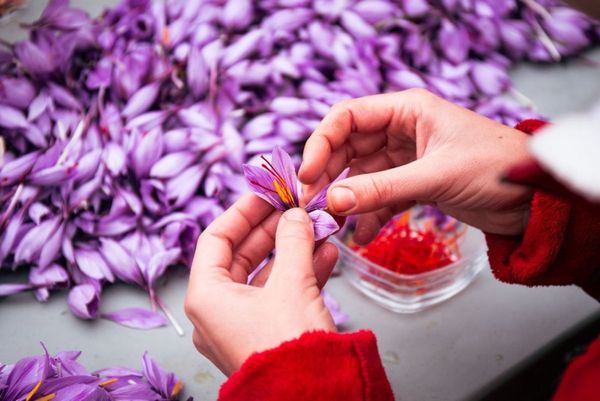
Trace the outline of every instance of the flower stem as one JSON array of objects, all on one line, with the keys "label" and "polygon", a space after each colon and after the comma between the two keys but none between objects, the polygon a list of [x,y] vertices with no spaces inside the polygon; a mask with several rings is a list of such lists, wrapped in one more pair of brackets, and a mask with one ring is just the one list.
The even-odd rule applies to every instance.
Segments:
[{"label": "flower stem", "polygon": [[539,39],[550,55],[554,61],[558,62],[562,60],[561,54],[560,53],[554,42],[545,31],[537,20],[533,20],[533,26]]},{"label": "flower stem", "polygon": [[548,19],[552,18],[552,17],[548,10],[536,1],[534,0],[522,0],[525,5],[530,8],[530,9],[544,18]]},{"label": "flower stem", "polygon": [[181,337],[185,336],[184,335],[184,331],[180,324],[177,321],[169,309],[156,294],[154,298],[156,302],[163,312],[172,325],[177,334]]},{"label": "flower stem", "polygon": [[509,88],[509,92],[518,102],[526,107],[531,110],[534,111],[537,109],[534,102],[528,97],[520,91],[513,87]]}]

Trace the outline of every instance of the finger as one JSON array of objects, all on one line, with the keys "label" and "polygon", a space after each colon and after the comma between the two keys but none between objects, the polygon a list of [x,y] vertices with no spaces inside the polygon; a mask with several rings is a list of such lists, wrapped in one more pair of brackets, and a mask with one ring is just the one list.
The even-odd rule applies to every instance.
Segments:
[{"label": "finger", "polygon": [[[336,246],[326,242],[316,248],[313,257],[313,267],[318,287],[321,288],[325,285],[332,272],[338,257],[338,251]],[[256,275],[250,283],[252,286],[263,287],[267,281],[273,268],[274,259],[271,259]]]},{"label": "finger", "polygon": [[310,277],[314,278],[314,273],[312,264],[313,252],[315,244],[312,223],[308,215],[303,209],[298,208],[294,208],[285,212],[280,220],[276,233],[276,238],[275,242],[276,248],[275,260],[269,279],[266,284],[267,287],[271,282],[275,285],[282,282],[288,283],[303,280]]},{"label": "finger", "polygon": [[336,246],[331,243],[327,242],[318,247],[313,258],[313,264],[314,272],[317,282],[317,286],[321,289],[325,286],[334,268],[338,258],[338,250]]},{"label": "finger", "polygon": [[196,248],[190,276],[190,287],[198,281],[198,275],[207,268],[220,268],[226,271],[214,276],[224,280],[232,280],[229,271],[233,258],[233,249],[262,221],[273,211],[273,207],[252,193],[244,196],[214,221],[199,237]]},{"label": "finger", "polygon": [[234,251],[233,260],[230,271],[234,281],[242,283],[246,283],[248,277],[265,258],[271,253],[274,248],[275,240],[275,233],[278,221],[281,215],[281,211],[274,211],[251,231],[246,238]]},{"label": "finger", "polygon": [[[333,153],[344,145],[352,133],[357,132],[369,133],[386,132],[390,129],[401,134],[414,137],[414,133],[419,109],[426,91],[411,90],[403,92],[369,96],[335,104],[307,141],[303,153],[303,162],[300,168],[299,175],[300,180],[306,184],[312,184],[323,174]],[[355,150],[361,150],[358,146]]]},{"label": "finger", "polygon": [[396,168],[372,173],[359,175],[345,179],[331,186],[328,191],[327,202],[329,210],[335,214],[343,215],[367,213],[398,204],[416,201],[435,201],[435,195],[443,186],[443,180],[433,157],[427,157]]}]

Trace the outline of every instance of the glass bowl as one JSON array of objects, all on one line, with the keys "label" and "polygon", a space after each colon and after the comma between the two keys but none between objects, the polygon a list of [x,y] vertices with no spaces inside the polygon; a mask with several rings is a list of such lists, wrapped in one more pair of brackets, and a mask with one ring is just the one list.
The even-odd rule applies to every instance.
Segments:
[{"label": "glass bowl", "polygon": [[358,254],[349,247],[339,238],[331,237],[331,241],[337,246],[340,251],[338,266],[344,277],[355,287],[364,294],[386,309],[399,313],[414,313],[423,310],[447,300],[461,291],[469,285],[483,267],[487,265],[486,245],[483,232],[468,226],[459,246],[461,253],[461,258],[457,261],[435,270],[422,273],[409,275],[396,273],[369,260]]}]

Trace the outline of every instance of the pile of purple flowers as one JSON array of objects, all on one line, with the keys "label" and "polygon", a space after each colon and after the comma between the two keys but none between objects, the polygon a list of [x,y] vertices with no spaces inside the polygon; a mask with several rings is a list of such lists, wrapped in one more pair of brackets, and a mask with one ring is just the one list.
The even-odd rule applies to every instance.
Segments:
[{"label": "pile of purple flowers", "polygon": [[[52,358],[44,348],[45,354],[38,356],[25,357],[12,365],[0,365],[0,399],[4,401],[30,400],[41,401],[103,401],[136,400],[159,401],[178,400],[184,383],[172,373],[166,373],[146,352],[142,359],[143,368],[141,372],[127,368],[107,368],[91,373],[76,361],[81,352],[77,351],[61,352]],[[186,401],[192,401],[191,397]]]},{"label": "pile of purple flowers", "polygon": [[[157,279],[174,263],[189,264],[199,232],[247,189],[241,166],[278,146],[295,155],[332,104],[349,98],[422,86],[446,98],[510,125],[533,112],[526,107],[499,95],[512,90],[506,70],[515,60],[552,61],[576,54],[598,40],[599,27],[579,13],[550,0],[257,0],[182,0],[172,1],[126,0],[96,19],[68,6],[68,0],[52,0],[39,20],[27,26],[30,38],[0,50],[0,261],[2,271],[29,268],[27,283],[0,284],[0,296],[31,289],[42,302],[54,288],[70,287],[69,304],[74,314],[82,318],[96,318],[103,285],[120,280],[148,290],[153,306],[163,307],[154,290]],[[116,318],[134,325],[141,312],[128,310]],[[159,325],[158,318],[150,313],[147,317]]]}]

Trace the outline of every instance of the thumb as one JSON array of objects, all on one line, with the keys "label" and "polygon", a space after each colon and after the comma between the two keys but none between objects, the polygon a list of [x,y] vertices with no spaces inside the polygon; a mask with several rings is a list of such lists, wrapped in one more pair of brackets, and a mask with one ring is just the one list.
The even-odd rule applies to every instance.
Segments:
[{"label": "thumb", "polygon": [[285,212],[280,219],[276,232],[275,243],[276,254],[274,263],[270,278],[267,283],[284,281],[289,284],[290,281],[294,282],[309,277],[314,277],[313,266],[313,251],[315,246],[312,222],[306,211],[300,208],[294,208]]},{"label": "thumb", "polygon": [[328,206],[330,213],[341,215],[358,214],[375,211],[390,206],[413,201],[433,201],[432,196],[443,183],[440,179],[439,168],[435,168],[433,163],[424,159],[419,159],[408,164],[394,168],[377,172],[357,175],[340,181],[329,188],[327,196]]}]

